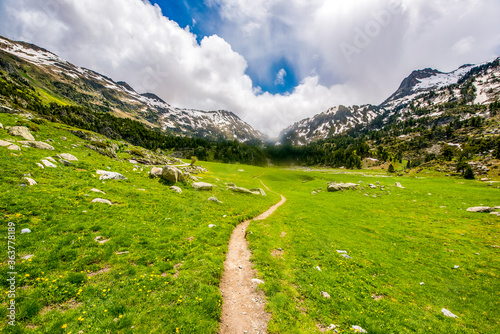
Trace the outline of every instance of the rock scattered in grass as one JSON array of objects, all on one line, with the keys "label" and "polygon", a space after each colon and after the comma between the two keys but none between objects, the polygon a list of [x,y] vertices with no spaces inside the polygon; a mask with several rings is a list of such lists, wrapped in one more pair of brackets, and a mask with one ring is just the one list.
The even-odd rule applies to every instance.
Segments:
[{"label": "rock scattered in grass", "polygon": [[51,162],[47,160],[44,159],[42,160],[41,161],[45,167],[56,168],[57,168],[57,166]]},{"label": "rock scattered in grass", "polygon": [[149,177],[152,178],[158,178],[162,176],[162,168],[154,167],[152,167],[149,173]]},{"label": "rock scattered in grass", "polygon": [[192,187],[197,190],[212,190],[214,186],[214,185],[208,183],[202,182],[196,182],[192,184]]},{"label": "rock scattered in grass", "polygon": [[311,194],[312,195],[317,195],[317,192],[316,191],[312,191]]},{"label": "rock scattered in grass", "polygon": [[14,127],[10,127],[8,131],[9,133],[10,134],[14,136],[18,136],[22,137],[27,140],[32,141],[36,140],[35,139],[28,128],[23,126],[12,126]]},{"label": "rock scattered in grass", "polygon": [[327,188],[328,192],[334,192],[348,190],[356,189],[358,185],[359,184],[351,183],[330,183]]},{"label": "rock scattered in grass", "polygon": [[343,254],[342,253],[346,254],[348,252],[344,250],[337,250],[336,249],[337,253]]},{"label": "rock scattered in grass", "polygon": [[469,212],[480,213],[486,213],[493,212],[494,210],[494,208],[482,206],[478,206],[480,207],[473,207],[467,208],[468,213]]},{"label": "rock scattered in grass", "polygon": [[457,265],[456,265],[452,268],[455,269],[461,268]]},{"label": "rock scattered in grass", "polygon": [[36,162],[37,166],[41,168],[42,169],[44,169],[44,165],[40,163],[37,162],[37,164]]},{"label": "rock scattered in grass", "polygon": [[12,143],[7,141],[1,140],[0,141],[0,146],[4,147],[12,145]]},{"label": "rock scattered in grass", "polygon": [[351,259],[353,258],[348,255],[346,254],[341,254],[341,256],[347,259]]},{"label": "rock scattered in grass", "polygon": [[11,145],[6,148],[9,150],[17,151],[21,151],[21,148],[18,146],[14,144]]},{"label": "rock scattered in grass", "polygon": [[373,184],[369,184],[369,187],[372,189],[377,189],[377,186]]},{"label": "rock scattered in grass", "polygon": [[74,156],[68,153],[63,153],[59,154],[59,156],[61,159],[64,159],[68,161],[79,161],[77,160],[79,159]]},{"label": "rock scattered in grass", "polygon": [[31,233],[31,230],[27,228],[25,228],[21,230],[21,234],[27,233]]},{"label": "rock scattered in grass", "polygon": [[105,204],[112,205],[114,204],[110,201],[106,199],[98,198],[96,198],[91,201],[93,203],[100,203]]},{"label": "rock scattered in grass", "polygon": [[420,282],[420,285],[424,285],[425,283],[424,282]]},{"label": "rock scattered in grass", "polygon": [[179,169],[176,167],[166,165],[168,166],[163,167],[161,177],[166,180],[173,183],[176,183],[180,181],[184,181],[185,180],[185,176],[183,172]]},{"label": "rock scattered in grass", "polygon": [[217,226],[218,225],[213,224],[209,224],[208,226],[209,228],[213,228]]},{"label": "rock scattered in grass", "polygon": [[52,157],[46,157],[45,159],[54,163],[56,163],[56,160]]},{"label": "rock scattered in grass", "polygon": [[401,185],[401,183],[397,182],[395,183],[397,188],[406,189],[406,188]]},{"label": "rock scattered in grass", "polygon": [[94,241],[98,242],[99,244],[103,244],[109,241],[111,239],[105,239],[105,238],[101,236],[98,236],[94,238]]},{"label": "rock scattered in grass", "polygon": [[46,143],[39,141],[22,141],[18,143],[20,143],[29,147],[45,150],[54,150],[54,147]]},{"label": "rock scattered in grass", "polygon": [[37,182],[31,178],[25,177],[23,178],[28,181],[29,185],[32,186],[37,185]]},{"label": "rock scattered in grass", "polygon": [[224,202],[222,202],[215,197],[211,197],[207,199],[209,200],[207,201],[210,201],[221,204]]},{"label": "rock scattered in grass", "polygon": [[115,252],[116,256],[117,255],[129,254],[129,251],[125,251],[121,252]]},{"label": "rock scattered in grass", "polygon": [[371,297],[375,300],[377,301],[382,299],[386,296],[383,295],[380,295],[372,294]]},{"label": "rock scattered in grass", "polygon": [[260,188],[253,188],[249,190],[254,194],[263,196],[267,196],[264,190]]},{"label": "rock scattered in grass", "polygon": [[351,327],[352,331],[353,329],[355,333],[367,333],[367,331],[361,327],[356,325],[354,325]]},{"label": "rock scattered in grass", "polygon": [[445,316],[454,318],[458,318],[458,316],[457,316],[448,310],[444,308],[441,311]]},{"label": "rock scattered in grass", "polygon": [[238,172],[244,172],[246,171],[242,169],[238,169]]},{"label": "rock scattered in grass", "polygon": [[21,259],[26,260],[28,260],[34,257],[35,256],[31,254],[29,255],[28,255],[21,257]]},{"label": "rock scattered in grass", "polygon": [[96,172],[99,176],[100,174],[99,180],[107,180],[111,179],[118,180],[124,180],[128,179],[124,176],[116,172],[110,172],[101,170],[97,170]]},{"label": "rock scattered in grass", "polygon": [[318,266],[317,266],[314,268],[321,272],[322,271],[320,267]]},{"label": "rock scattered in grass", "polygon": [[180,194],[182,194],[182,189],[180,187],[176,186],[171,186],[170,189],[171,190]]},{"label": "rock scattered in grass", "polygon": [[106,193],[98,189],[94,188],[93,188],[91,189],[90,190],[90,191],[98,193],[104,194]]},{"label": "rock scattered in grass", "polygon": [[259,285],[259,284],[263,284],[265,283],[264,281],[260,279],[255,278],[250,281],[253,283],[255,283]]},{"label": "rock scattered in grass", "polygon": [[323,291],[321,291],[321,295],[325,298],[331,298],[331,297],[327,292]]}]

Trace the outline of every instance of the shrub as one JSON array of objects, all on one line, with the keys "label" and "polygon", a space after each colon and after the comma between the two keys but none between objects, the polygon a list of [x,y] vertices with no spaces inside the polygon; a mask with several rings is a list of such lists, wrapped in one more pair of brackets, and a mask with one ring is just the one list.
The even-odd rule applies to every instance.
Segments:
[{"label": "shrub", "polygon": [[466,179],[475,179],[474,173],[472,169],[468,164],[465,168],[464,177]]},{"label": "shrub", "polygon": [[390,173],[394,173],[395,171],[394,167],[391,163],[388,168],[388,172]]}]

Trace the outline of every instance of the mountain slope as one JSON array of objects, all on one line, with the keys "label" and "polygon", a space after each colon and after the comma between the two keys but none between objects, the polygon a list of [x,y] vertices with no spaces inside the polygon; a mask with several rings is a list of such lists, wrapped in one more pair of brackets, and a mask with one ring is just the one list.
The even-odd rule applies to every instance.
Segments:
[{"label": "mountain slope", "polygon": [[[347,107],[341,106],[332,108],[327,111],[310,118],[304,119],[285,129],[280,136],[281,144],[304,145],[319,140],[346,133],[350,130],[379,129],[394,122],[398,122],[425,117],[438,118],[444,113],[442,105],[452,103],[466,105],[487,105],[498,101],[500,96],[500,72],[499,59],[478,65],[465,65],[456,70],[449,73],[445,73],[429,68],[412,72],[408,77],[403,80],[398,90],[379,106],[368,105]],[[465,113],[454,109],[458,118],[467,119],[473,116],[469,112]],[[477,116],[488,117],[489,113],[482,111]],[[448,110],[448,115],[455,113]],[[421,112],[424,107],[427,112]]]},{"label": "mountain slope", "polygon": [[37,88],[40,95],[45,98],[46,102],[54,102],[87,106],[100,111],[112,113],[120,117],[132,118],[140,121],[151,127],[159,128],[170,134],[211,139],[237,140],[241,142],[266,138],[262,133],[254,129],[233,113],[221,110],[217,111],[205,111],[177,108],[170,105],[152,93],[139,94],[125,82],[116,82],[109,78],[91,70],[79,67],[44,49],[28,43],[16,42],[0,37],[0,57],[4,63],[3,68],[16,67],[23,69],[26,79],[30,80]]}]

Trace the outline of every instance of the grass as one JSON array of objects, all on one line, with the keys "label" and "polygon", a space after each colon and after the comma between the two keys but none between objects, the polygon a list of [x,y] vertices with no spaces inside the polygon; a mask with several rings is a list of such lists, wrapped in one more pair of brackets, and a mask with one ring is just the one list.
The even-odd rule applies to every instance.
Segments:
[{"label": "grass", "polygon": [[[202,163],[210,171],[202,175],[203,181],[217,184],[217,188],[210,192],[201,192],[184,185],[182,194],[176,194],[156,179],[149,179],[147,167],[137,169],[125,159],[133,158],[127,153],[119,152],[119,160],[110,159],[84,147],[85,142],[70,133],[67,126],[48,123],[37,126],[41,129],[34,134],[37,140],[53,139],[54,152],[22,147],[22,152],[13,152],[0,147],[1,184],[0,210],[2,245],[7,250],[7,222],[16,224],[17,317],[18,325],[14,329],[4,323],[0,325],[5,332],[47,333],[125,333],[212,333],[217,331],[219,324],[221,296],[218,288],[230,234],[237,223],[264,211],[279,198],[271,193],[266,197],[231,193],[225,190],[225,183],[232,182],[248,187],[257,187],[261,182],[251,177],[258,169],[243,173],[236,171],[242,167]],[[41,169],[35,164],[42,159],[59,153],[71,153],[80,159],[74,166]],[[7,252],[2,252],[0,315],[5,319],[7,311]],[[116,171],[126,176],[127,180],[100,181],[95,173],[97,169]],[[13,126],[17,120],[15,116],[0,114],[0,124]],[[119,204],[112,206],[90,202],[98,196]],[[23,178],[24,174],[28,174],[39,183],[29,188]],[[0,130],[1,139],[20,140],[8,135],[6,130]],[[224,203],[218,204],[207,201],[208,197],[215,196]],[[110,240],[102,245],[95,241],[97,236]],[[91,192],[92,187],[104,191],[106,195]],[[29,228],[32,232],[28,234],[19,234],[22,228]],[[31,259],[21,260],[25,255],[35,255]],[[216,228],[209,228],[208,224],[217,224]]]},{"label": "grass", "polygon": [[[378,177],[374,174],[337,174],[330,172],[305,172],[281,171],[267,173],[262,178],[269,186],[287,197],[288,202],[266,221],[252,223],[249,229],[252,233],[247,235],[261,278],[266,282],[262,287],[269,299],[267,308],[274,315],[269,325],[269,333],[315,333],[331,324],[339,326],[339,332],[352,332],[351,326],[359,325],[370,333],[494,333],[500,331],[498,236],[498,218],[491,215],[465,212],[467,207],[482,205],[498,206],[499,190],[478,182],[439,177],[419,178]],[[324,184],[329,181],[364,182],[365,190],[328,193]],[[374,190],[366,186],[377,181],[386,186],[386,191]],[[452,311],[458,318],[446,318],[441,312],[442,307]],[[336,250],[345,250],[352,259],[346,259]],[[394,182],[401,182],[407,189],[397,189]],[[312,189],[324,189],[317,195],[311,195]],[[330,294],[330,300],[321,296],[321,290]],[[273,251],[280,248],[284,250],[277,256]]]},{"label": "grass", "polygon": [[[247,236],[259,274],[266,283],[261,286],[268,299],[267,310],[273,313],[268,333],[315,333],[332,323],[339,326],[339,331],[349,333],[351,325],[359,325],[371,333],[500,333],[499,295],[498,218],[491,215],[465,212],[468,206],[499,205],[498,189],[477,181],[449,178],[430,170],[404,177],[389,177],[382,171],[344,171],[265,168],[200,162],[209,171],[201,175],[203,181],[218,185],[212,192],[200,192],[182,184],[183,194],[176,194],[157,179],[148,178],[148,167],[131,164],[128,160],[135,158],[124,151],[134,149],[119,142],[118,159],[111,159],[85,147],[86,142],[70,133],[71,127],[49,123],[37,124],[36,140],[52,139],[55,152],[27,148],[17,153],[0,146],[0,232],[3,248],[7,249],[8,221],[16,224],[16,286],[17,327],[0,324],[2,332],[38,333],[217,333],[222,299],[218,288],[230,233],[239,222],[257,215],[279,200],[278,194],[267,192],[267,197],[243,195],[225,190],[225,182],[248,188],[262,187],[261,180],[274,191],[287,197],[287,202],[265,221],[251,222]],[[74,166],[40,169],[35,162],[58,153],[71,153],[79,159]],[[5,250],[1,255],[0,316],[7,316],[7,254]],[[364,190],[326,193],[328,181],[364,182]],[[99,181],[96,169],[116,171],[126,176],[127,180]],[[0,123],[10,127],[23,118],[0,113]],[[118,205],[90,203],[96,197],[108,199]],[[445,318],[441,312],[442,307],[452,311],[459,318]],[[29,187],[23,177],[28,173],[39,185]],[[0,139],[21,140],[0,129]],[[386,187],[384,191],[366,186],[377,181]],[[353,259],[344,259],[336,250],[345,250]],[[223,204],[206,201],[215,195]],[[31,234],[19,234],[22,228],[30,228]],[[332,298],[322,298],[320,291],[327,291]],[[401,182],[407,189],[395,188],[395,182]],[[97,236],[108,242],[101,244],[96,241]],[[93,187],[107,194],[90,192]],[[319,194],[311,195],[312,191],[320,188]]]}]

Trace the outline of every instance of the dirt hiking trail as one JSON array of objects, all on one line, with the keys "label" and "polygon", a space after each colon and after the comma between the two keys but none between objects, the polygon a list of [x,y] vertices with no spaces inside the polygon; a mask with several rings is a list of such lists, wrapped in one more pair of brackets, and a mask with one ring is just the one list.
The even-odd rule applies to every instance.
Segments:
[{"label": "dirt hiking trail", "polygon": [[[267,331],[267,324],[270,319],[271,315],[265,312],[265,297],[263,291],[255,291],[259,282],[253,282],[252,279],[257,278],[257,271],[253,269],[250,260],[251,253],[248,247],[248,243],[245,237],[246,230],[252,220],[263,220],[270,216],[276,209],[286,202],[286,198],[281,195],[281,201],[260,215],[250,220],[245,221],[237,226],[230,237],[228,253],[224,265],[224,271],[221,282],[220,288],[223,298],[221,323],[219,334],[265,334]],[[270,189],[262,183],[269,191]]]}]

